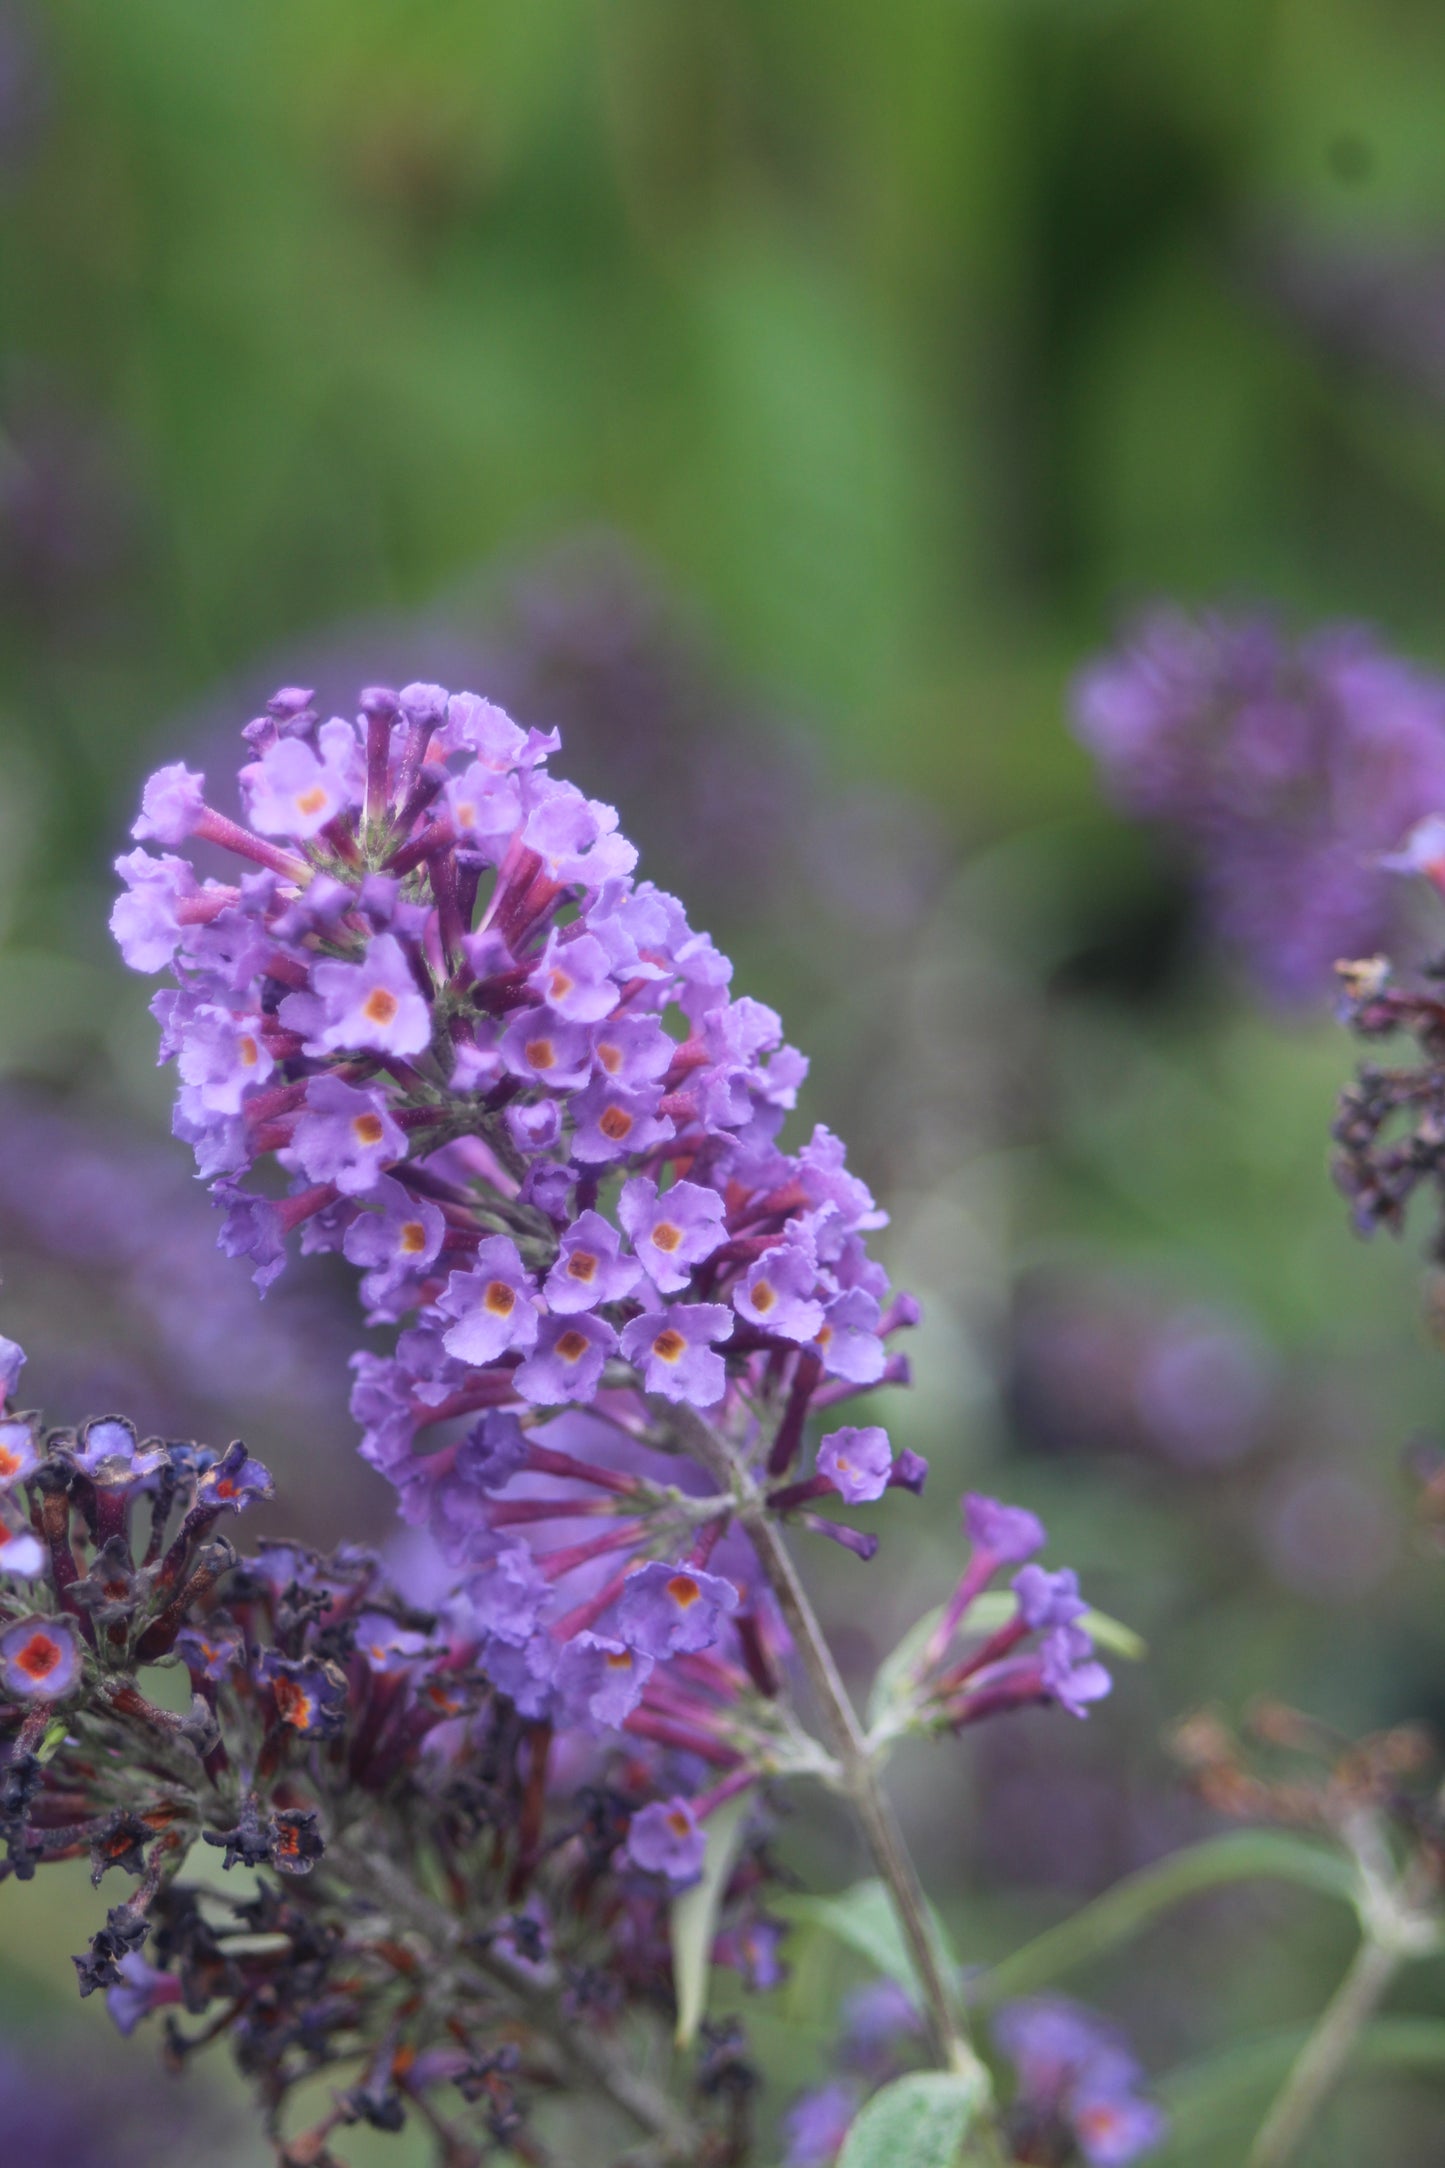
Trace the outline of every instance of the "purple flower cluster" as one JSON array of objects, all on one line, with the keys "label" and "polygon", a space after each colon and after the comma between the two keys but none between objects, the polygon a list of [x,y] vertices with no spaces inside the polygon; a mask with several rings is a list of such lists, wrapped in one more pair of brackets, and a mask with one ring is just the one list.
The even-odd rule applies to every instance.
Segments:
[{"label": "purple flower cluster", "polygon": [[1117,2028],[1065,1997],[1041,1997],[1005,2006],[994,2020],[994,2038],[1015,2066],[1018,2087],[1009,2116],[1009,2132],[1016,2158],[1051,2162],[1062,2157],[1060,2146],[1071,2146],[1090,2168],[1123,2168],[1161,2143],[1167,2126],[1162,2110],[1140,2093],[1141,2068]]},{"label": "purple flower cluster", "polygon": [[1199,870],[1210,924],[1226,944],[1240,953],[1269,994],[1289,1002],[1327,992],[1335,960],[1375,951],[1399,928],[1398,896],[1381,862],[1425,816],[1445,810],[1445,682],[1386,654],[1361,629],[1333,627],[1292,643],[1267,616],[1186,615],[1160,606],[1142,618],[1117,651],[1091,665],[1075,687],[1075,724],[1122,808],[1178,836]]},{"label": "purple flower cluster", "polygon": [[[659,1665],[691,1662],[691,1692],[723,1697],[777,1663],[745,1538],[729,1532],[732,1501],[678,1489],[678,1424],[698,1413],[774,1486],[772,1503],[867,1556],[876,1540],[810,1509],[825,1496],[856,1504],[923,1481],[924,1465],[874,1426],[826,1435],[811,1476],[787,1482],[811,1418],[907,1370],[886,1336],[917,1319],[865,1246],[884,1217],[826,1129],[790,1153],[777,1140],[807,1067],[762,1003],[729,995],[730,965],[674,898],[641,881],[614,812],[548,772],[556,737],[522,730],[487,700],[420,684],[364,693],[358,720],[320,719],[306,692],[283,690],[246,730],[245,827],[209,805],[201,776],[174,764],[148,782],[130,853],[112,923],[128,962],[178,981],[152,1004],[181,1078],[175,1120],[226,1212],[221,1245],[248,1258],[263,1290],[284,1270],[290,1236],[360,1267],[368,1321],[400,1327],[393,1352],[354,1357],[362,1454],[396,1484],[405,1518],[429,1529],[477,1603],[483,1667],[526,1713],[612,1727],[637,1715]],[[222,845],[249,867],[233,885],[197,875],[183,845]],[[267,1160],[287,1178],[279,1196],[242,1182]],[[726,1676],[700,1673],[727,1631]],[[533,1532],[550,1522],[566,1540],[538,1549]]]}]

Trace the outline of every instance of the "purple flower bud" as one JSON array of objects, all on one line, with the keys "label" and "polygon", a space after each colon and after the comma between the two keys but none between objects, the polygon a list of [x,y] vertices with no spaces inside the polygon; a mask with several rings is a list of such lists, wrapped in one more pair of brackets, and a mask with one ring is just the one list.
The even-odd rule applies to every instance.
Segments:
[{"label": "purple flower bud", "polygon": [[668,1802],[655,1801],[632,1816],[625,1850],[630,1863],[646,1872],[664,1876],[676,1888],[695,1882],[701,1872],[706,1854],[706,1840],[687,1801],[677,1796]]},{"label": "purple flower bud", "polygon": [[861,1428],[844,1427],[824,1437],[819,1444],[816,1463],[818,1473],[827,1478],[844,1501],[852,1504],[871,1502],[882,1496],[889,1483],[894,1463],[887,1431],[875,1425]]}]

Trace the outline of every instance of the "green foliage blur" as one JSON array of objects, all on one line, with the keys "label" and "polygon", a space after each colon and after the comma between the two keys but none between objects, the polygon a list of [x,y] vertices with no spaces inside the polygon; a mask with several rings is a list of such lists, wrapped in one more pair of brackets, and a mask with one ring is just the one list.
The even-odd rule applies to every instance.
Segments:
[{"label": "green foliage blur", "polygon": [[[147,765],[187,749],[196,718],[334,629],[443,608],[469,626],[516,574],[580,532],[617,535],[704,626],[721,669],[812,741],[827,788],[895,799],[944,867],[922,913],[851,966],[847,920],[802,936],[717,909],[717,931],[816,1058],[811,1111],[840,1124],[894,1215],[892,1263],[930,1298],[913,1404],[887,1418],[935,1463],[927,1525],[890,1497],[878,1564],[809,1558],[859,1678],[949,1580],[956,1490],[976,1483],[1038,1506],[1093,1597],[1146,1634],[1152,1655],[1076,1735],[1061,1716],[1014,1742],[905,1760],[898,1774],[934,1890],[966,1957],[990,1959],[1129,1868],[1201,1829],[1160,1742],[1187,1708],[1278,1693],[1351,1732],[1445,1711],[1439,1565],[1421,1551],[1399,1455],[1411,1434],[1440,1427],[1441,1361],[1421,1327],[1415,1259],[1356,1246],[1324,1171],[1330,1105],[1353,1057],[1324,1014],[1278,1018],[1189,943],[1180,870],[1109,815],[1065,721],[1067,679],[1139,598],[1267,598],[1299,622],[1362,616],[1416,657],[1445,659],[1437,615],[1445,520],[1445,12],[1426,0],[169,0],[0,4],[0,1076],[164,1132],[142,991],[110,958],[108,872]],[[1003,1353],[1020,1280],[1055,1268],[1224,1307],[1264,1346],[1286,1412],[1248,1463],[1191,1471],[1109,1449],[1040,1451],[1017,1431]],[[1154,2070],[1312,2014],[1348,1955],[1341,1923],[1303,1897],[1252,1894],[1197,1906],[1070,1986],[1128,2017]],[[95,1900],[8,1885],[0,1895],[0,2027],[70,2022],[69,1965]],[[1310,2163],[1440,2160],[1441,2086],[1366,2078],[1323,2126]],[[753,2036],[768,2079],[762,2125],[821,2065],[837,1995],[836,1952],[800,1929],[790,1984]],[[842,1886],[862,1869],[841,1829],[801,1838],[802,1802],[782,1845]],[[411,2141],[362,2139],[351,2153],[412,2168]],[[1439,1970],[1411,1980],[1407,2008],[1445,2011]],[[1241,2159],[1239,2129],[1172,2161]],[[87,2004],[76,2033],[98,2054],[105,2021]]]}]

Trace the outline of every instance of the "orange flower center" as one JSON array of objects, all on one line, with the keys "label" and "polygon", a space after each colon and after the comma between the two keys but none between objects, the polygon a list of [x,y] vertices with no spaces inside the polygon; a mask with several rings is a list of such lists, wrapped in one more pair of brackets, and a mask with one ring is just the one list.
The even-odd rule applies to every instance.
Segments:
[{"label": "orange flower center", "polygon": [[282,1675],[273,1682],[275,1700],[279,1714],[285,1722],[300,1730],[305,1730],[308,1726],[312,1710],[312,1700],[297,1682]]},{"label": "orange flower center", "polygon": [[682,1230],[670,1221],[662,1221],[653,1229],[651,1239],[654,1246],[669,1255],[678,1248],[682,1239]]},{"label": "orange flower center", "polygon": [[555,1002],[559,1002],[573,987],[575,983],[569,974],[559,968],[550,973],[548,982],[550,998]]},{"label": "orange flower center", "polygon": [[354,1118],[352,1123],[353,1131],[359,1143],[368,1147],[375,1146],[382,1141],[384,1134],[384,1127],[380,1116],[373,1111]]},{"label": "orange flower center", "polygon": [[23,1465],[22,1456],[10,1448],[0,1446],[0,1479],[8,1480],[19,1474]]},{"label": "orange flower center", "polygon": [[576,1250],[570,1255],[566,1269],[566,1276],[585,1284],[590,1284],[596,1273],[598,1262],[596,1255],[582,1250]]},{"label": "orange flower center", "polygon": [[424,1225],[419,1221],[407,1221],[400,1228],[399,1245],[401,1252],[406,1255],[416,1255],[423,1251],[426,1245],[426,1235]]},{"label": "orange flower center", "polygon": [[620,1048],[613,1044],[601,1043],[596,1048],[597,1058],[608,1074],[616,1076],[622,1064],[622,1053]]},{"label": "orange flower center", "polygon": [[556,1056],[553,1044],[549,1038],[539,1038],[525,1043],[524,1049],[525,1058],[532,1067],[539,1070],[545,1070],[555,1066]]},{"label": "orange flower center", "polygon": [[239,1038],[238,1047],[239,1057],[242,1065],[248,1067],[255,1066],[259,1059],[259,1049],[256,1039],[248,1033]]},{"label": "orange flower center", "polygon": [[363,1006],[363,1014],[370,1021],[381,1027],[393,1022],[400,1005],[397,996],[385,987],[378,986],[372,989]]},{"label": "orange flower center", "polygon": [[609,1105],[599,1119],[599,1130],[611,1141],[620,1142],[626,1138],[634,1124],[632,1116],[623,1109],[615,1105]]},{"label": "orange flower center", "polygon": [[672,1834],[681,1839],[687,1837],[691,1832],[691,1826],[687,1818],[680,1810],[674,1809],[667,1814],[667,1825]]},{"label": "orange flower center", "polygon": [[497,1317],[508,1317],[516,1305],[516,1292],[511,1286],[499,1280],[493,1280],[488,1285],[483,1299],[484,1307]]},{"label": "orange flower center", "polygon": [[765,1280],[758,1280],[754,1285],[751,1292],[751,1298],[754,1308],[765,1313],[773,1307],[777,1299],[775,1289]]},{"label": "orange flower center", "polygon": [[294,802],[298,811],[308,817],[324,809],[327,803],[327,795],[325,789],[318,784],[297,795]]},{"label": "orange flower center", "polygon": [[555,1345],[555,1351],[565,1362],[575,1363],[586,1353],[589,1343],[586,1336],[575,1328],[569,1328],[560,1335]]},{"label": "orange flower center", "polygon": [[17,1667],[33,1680],[40,1681],[50,1675],[61,1661],[62,1651],[58,1641],[38,1630],[27,1641],[16,1659]]},{"label": "orange flower center", "polygon": [[654,1339],[652,1352],[666,1363],[675,1364],[685,1351],[687,1343],[682,1334],[670,1327],[665,1329]]},{"label": "orange flower center", "polygon": [[620,1671],[630,1670],[633,1666],[633,1656],[630,1650],[624,1648],[619,1650],[606,1652],[604,1660],[607,1668]]},{"label": "orange flower center", "polygon": [[680,1573],[670,1578],[666,1585],[666,1592],[680,1609],[689,1609],[701,1598],[701,1590],[697,1581],[688,1574]]}]

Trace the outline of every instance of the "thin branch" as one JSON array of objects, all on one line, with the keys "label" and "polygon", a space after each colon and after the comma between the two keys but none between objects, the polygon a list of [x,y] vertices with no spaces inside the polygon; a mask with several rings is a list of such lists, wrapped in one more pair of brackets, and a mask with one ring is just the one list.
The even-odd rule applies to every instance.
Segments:
[{"label": "thin branch", "polygon": [[1291,2068],[1258,2133],[1249,2156],[1248,2168],[1282,2168],[1295,2154],[1342,2075],[1360,2033],[1370,2019],[1403,1961],[1403,1952],[1368,1937],[1362,1941],[1347,1972]]}]

